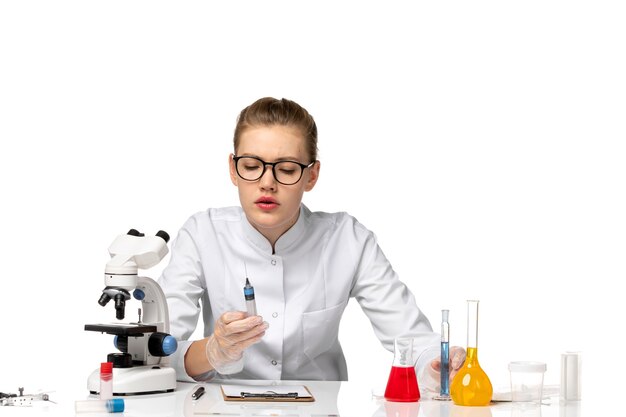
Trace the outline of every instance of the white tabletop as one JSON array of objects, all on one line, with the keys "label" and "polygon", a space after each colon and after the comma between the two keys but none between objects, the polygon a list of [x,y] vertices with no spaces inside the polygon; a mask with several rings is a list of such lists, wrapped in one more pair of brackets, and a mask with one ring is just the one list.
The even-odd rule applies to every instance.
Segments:
[{"label": "white tabletop", "polygon": [[[379,396],[380,387],[374,389],[367,382],[305,381],[232,381],[228,383],[253,384],[305,385],[315,397],[315,401],[306,403],[268,402],[243,402],[223,401],[220,389],[220,381],[206,383],[178,383],[176,392],[168,393],[125,397],[125,412],[121,414],[77,414],[85,417],[112,416],[178,416],[191,417],[214,416],[262,416],[353,417],[487,417],[579,417],[583,415],[584,402],[561,403],[557,398],[550,398],[541,405],[508,402],[494,403],[487,407],[462,407],[446,402],[423,399],[416,403],[398,403],[388,402]],[[0,412],[1,416],[65,416],[74,415],[74,404],[75,400],[96,399],[96,397],[87,395],[86,389],[78,393],[73,390],[59,390],[49,396],[57,403],[37,402],[31,407],[1,407]],[[206,392],[199,400],[192,400],[191,395],[197,386],[205,386]]]}]

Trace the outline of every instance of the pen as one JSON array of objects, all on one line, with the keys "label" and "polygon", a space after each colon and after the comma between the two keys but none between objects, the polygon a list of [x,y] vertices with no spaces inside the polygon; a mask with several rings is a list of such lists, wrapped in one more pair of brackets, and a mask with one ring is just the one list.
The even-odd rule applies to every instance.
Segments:
[{"label": "pen", "polygon": [[246,301],[246,305],[247,311],[249,316],[256,316],[257,314],[255,299],[254,288],[250,283],[248,278],[246,276],[246,283],[243,289],[244,291],[244,296]]},{"label": "pen", "polygon": [[205,388],[203,387],[199,387],[191,396],[193,400],[198,400],[205,392]]}]

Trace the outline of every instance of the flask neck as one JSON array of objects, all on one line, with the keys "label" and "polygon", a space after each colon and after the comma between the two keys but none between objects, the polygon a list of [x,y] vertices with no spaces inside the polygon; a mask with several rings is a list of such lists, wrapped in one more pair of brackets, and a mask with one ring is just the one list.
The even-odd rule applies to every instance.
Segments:
[{"label": "flask neck", "polygon": [[478,363],[478,354],[477,350],[479,350],[475,347],[469,347],[467,348],[466,357],[466,363],[474,364]]},{"label": "flask neck", "polygon": [[467,348],[478,348],[478,307],[479,301],[475,300],[468,300],[467,303]]},{"label": "flask neck", "polygon": [[413,367],[415,364],[413,352],[413,338],[396,338],[395,341],[395,349],[393,366],[400,367]]}]

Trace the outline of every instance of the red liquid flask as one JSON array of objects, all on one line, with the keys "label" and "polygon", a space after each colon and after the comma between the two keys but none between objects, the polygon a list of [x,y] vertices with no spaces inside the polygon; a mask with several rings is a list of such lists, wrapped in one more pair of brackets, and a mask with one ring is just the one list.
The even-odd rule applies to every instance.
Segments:
[{"label": "red liquid flask", "polygon": [[413,353],[413,338],[397,338],[394,343],[395,351],[394,362],[389,377],[385,392],[385,399],[389,401],[400,402],[415,402],[420,399],[420,395],[414,366]]}]

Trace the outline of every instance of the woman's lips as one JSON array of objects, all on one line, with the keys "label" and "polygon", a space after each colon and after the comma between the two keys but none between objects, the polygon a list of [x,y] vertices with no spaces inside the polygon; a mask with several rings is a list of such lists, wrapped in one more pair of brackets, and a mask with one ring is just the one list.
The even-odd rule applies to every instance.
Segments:
[{"label": "woman's lips", "polygon": [[275,209],[279,204],[273,198],[269,197],[261,197],[255,201],[255,205],[259,208],[263,210],[268,211]]}]

